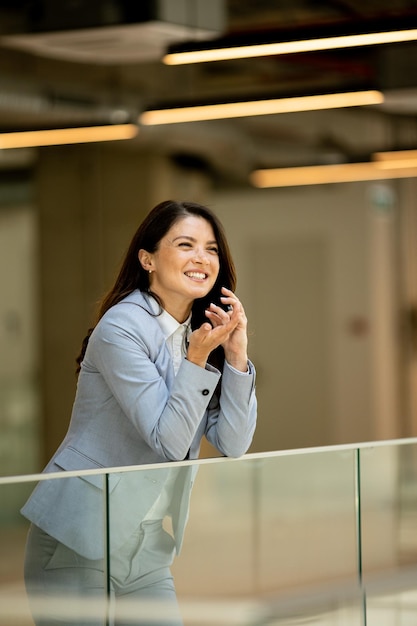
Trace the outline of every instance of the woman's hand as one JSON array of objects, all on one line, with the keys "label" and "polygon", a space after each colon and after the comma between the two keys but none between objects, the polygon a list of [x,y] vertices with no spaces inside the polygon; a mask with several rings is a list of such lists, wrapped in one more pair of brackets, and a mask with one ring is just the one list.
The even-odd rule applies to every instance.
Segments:
[{"label": "woman's hand", "polygon": [[232,291],[223,287],[221,300],[223,304],[231,307],[229,311],[225,311],[222,307],[212,304],[206,311],[206,315],[212,324],[206,323],[191,334],[187,355],[187,359],[196,364],[204,367],[210,353],[220,345],[224,347],[226,361],[235,368],[243,372],[247,372],[247,319],[242,304]]}]

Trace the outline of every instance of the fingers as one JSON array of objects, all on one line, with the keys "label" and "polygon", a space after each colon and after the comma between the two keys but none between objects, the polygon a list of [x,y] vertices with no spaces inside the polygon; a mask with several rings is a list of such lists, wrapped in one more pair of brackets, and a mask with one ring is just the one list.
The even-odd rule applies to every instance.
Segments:
[{"label": "fingers", "polygon": [[243,307],[241,303],[235,294],[229,289],[223,286],[222,290],[222,294],[223,294],[220,298],[221,302],[221,306],[212,303],[206,311],[209,311],[212,318],[221,320],[224,322],[228,322],[227,316],[230,318],[232,314],[236,311],[243,312]]},{"label": "fingers", "polygon": [[203,356],[205,361],[211,352],[225,341],[233,330],[232,324],[229,321],[229,324],[221,324],[213,327],[209,324],[207,322],[191,333],[188,352],[195,354],[199,357]]},{"label": "fingers", "polygon": [[247,324],[247,320],[244,309],[242,304],[235,294],[230,290],[224,287],[222,289],[223,297],[222,295],[221,300],[223,305],[230,305],[232,313],[231,318],[238,320],[238,324],[243,325]]},{"label": "fingers", "polygon": [[[235,358],[237,354],[246,350],[247,341],[246,334],[247,319],[242,304],[234,293],[230,290],[226,288],[222,288],[222,294],[221,298],[222,306],[217,305],[213,303],[206,309],[205,314],[210,323],[204,323],[191,334],[187,356],[188,359],[199,365],[203,366],[212,350],[221,345],[228,350],[230,363],[230,358]],[[226,305],[230,305],[230,310],[223,310]]]},{"label": "fingers", "polygon": [[[244,328],[246,321],[245,313],[242,305],[236,295],[230,290],[224,287],[222,290],[223,295],[221,298],[222,306],[211,303],[205,311],[206,316],[210,322],[211,326],[204,324],[199,329],[206,332],[203,334],[210,334],[209,331],[217,330],[213,337],[220,343],[231,333],[238,327]],[[226,304],[230,309],[225,311]],[[204,339],[209,340],[208,337]]]},{"label": "fingers", "polygon": [[209,307],[205,312],[206,315],[213,325],[213,326],[217,326],[229,323],[232,313],[232,308],[230,311],[226,311],[221,307],[212,303]]},{"label": "fingers", "polygon": [[243,312],[243,307],[240,301],[234,293],[230,290],[223,286],[221,300],[222,304],[231,307],[230,311],[237,309]]}]

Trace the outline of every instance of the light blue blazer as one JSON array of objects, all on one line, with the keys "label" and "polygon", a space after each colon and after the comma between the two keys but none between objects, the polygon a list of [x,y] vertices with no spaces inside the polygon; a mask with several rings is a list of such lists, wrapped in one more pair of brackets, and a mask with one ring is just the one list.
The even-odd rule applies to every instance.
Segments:
[{"label": "light blue blazer", "polygon": [[[91,335],[81,369],[69,429],[62,443],[44,471],[52,472],[159,463],[197,458],[203,436],[225,456],[238,457],[246,452],[252,440],[256,421],[255,370],[250,362],[248,374],[239,373],[226,363],[222,374],[209,364],[204,369],[184,359],[175,377],[171,356],[159,324],[145,295],[137,289],[104,315]],[[40,481],[22,510],[22,514],[57,540],[89,559],[103,559],[105,541],[103,476],[89,475],[81,478],[75,477]],[[158,468],[149,471],[123,472],[109,475],[110,552],[122,545],[139,525],[159,496],[169,475],[169,468]],[[170,511],[178,553],[182,540],[193,477],[192,466],[180,470]],[[219,399],[216,388],[221,378],[221,393]]]}]

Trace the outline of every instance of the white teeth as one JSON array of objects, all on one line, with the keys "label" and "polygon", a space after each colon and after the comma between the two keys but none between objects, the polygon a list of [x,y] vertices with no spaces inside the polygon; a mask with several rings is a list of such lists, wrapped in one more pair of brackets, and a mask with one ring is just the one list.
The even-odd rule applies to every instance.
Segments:
[{"label": "white teeth", "polygon": [[189,277],[199,279],[201,280],[206,278],[206,274],[205,273],[195,272],[186,272],[186,275]]}]

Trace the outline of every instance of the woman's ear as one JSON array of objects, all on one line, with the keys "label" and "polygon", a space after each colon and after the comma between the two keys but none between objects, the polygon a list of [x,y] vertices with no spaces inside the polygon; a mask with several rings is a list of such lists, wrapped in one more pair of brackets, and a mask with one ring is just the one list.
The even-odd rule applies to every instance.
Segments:
[{"label": "woman's ear", "polygon": [[152,254],[147,251],[143,249],[140,249],[138,253],[138,258],[140,263],[143,268],[144,269],[149,272],[153,270],[153,261]]}]

